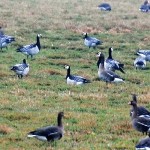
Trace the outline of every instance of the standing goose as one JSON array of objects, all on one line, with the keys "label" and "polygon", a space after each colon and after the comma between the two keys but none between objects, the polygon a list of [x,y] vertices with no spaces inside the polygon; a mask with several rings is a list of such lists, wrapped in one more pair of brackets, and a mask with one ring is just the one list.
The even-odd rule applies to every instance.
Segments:
[{"label": "standing goose", "polygon": [[142,134],[146,133],[147,135],[147,132],[150,127],[150,118],[148,118],[142,115],[143,116],[138,116],[138,109],[136,101],[131,101],[127,104],[132,105],[133,109],[132,116],[131,115],[132,124],[133,128],[138,131],[144,133]]},{"label": "standing goose", "polygon": [[109,55],[107,59],[105,61],[105,69],[108,70],[114,71],[117,70],[122,71],[120,72],[125,73],[122,68],[124,67],[124,64],[122,64],[112,58],[112,53],[113,49],[111,46],[109,49]]},{"label": "standing goose", "polygon": [[29,64],[26,63],[26,59],[23,59],[23,62],[19,64],[14,65],[11,69],[11,70],[15,72],[19,78],[23,78],[22,77],[27,75],[29,71]]},{"label": "standing goose", "polygon": [[65,65],[65,69],[67,69],[67,75],[66,76],[67,84],[78,85],[85,84],[86,83],[90,83],[90,80],[87,79],[80,76],[71,75],[70,72],[70,66],[69,65]]},{"label": "standing goose", "polygon": [[15,38],[12,36],[6,35],[2,33],[0,33],[0,47],[2,51],[2,47],[3,48],[7,47],[5,48],[9,49],[7,48],[8,44],[13,43],[11,42],[15,41]]},{"label": "standing goose", "polygon": [[146,66],[146,59],[145,61],[146,56],[145,55],[137,57],[134,61],[134,67],[137,69],[135,70],[140,69],[144,69]]},{"label": "standing goose", "polygon": [[27,137],[34,137],[38,139],[38,140],[51,142],[57,140],[61,139],[63,136],[64,126],[63,128],[62,118],[64,117],[64,113],[63,112],[59,112],[58,114],[57,121],[57,126],[49,126],[43,127],[29,133],[28,133]]},{"label": "standing goose", "polygon": [[43,36],[40,34],[37,35],[37,39],[36,43],[24,46],[19,47],[17,50],[17,52],[20,52],[26,55],[27,55],[27,59],[30,54],[31,58],[33,58],[33,54],[34,55],[38,54],[41,48],[40,40],[40,36],[41,37]]},{"label": "standing goose", "polygon": [[138,142],[138,145],[137,143],[135,147],[136,149],[137,150],[150,150],[150,128],[148,131],[148,137],[146,137],[142,139]]},{"label": "standing goose", "polygon": [[85,46],[89,47],[89,48],[93,47],[95,49],[97,46],[102,44],[102,41],[101,41],[96,38],[88,36],[88,34],[87,33],[83,33],[84,37],[83,36]]},{"label": "standing goose", "polygon": [[104,63],[105,59],[103,54],[100,52],[97,54],[97,57],[99,57],[99,60],[97,61],[98,71],[98,75],[99,79],[105,81],[106,83],[110,82],[108,83],[115,82],[124,82],[124,79],[120,77],[120,76],[109,70],[105,70],[104,67]]},{"label": "standing goose", "polygon": [[136,53],[142,57],[144,57],[146,61],[150,61],[150,50],[137,50],[137,52]]},{"label": "standing goose", "polygon": [[[145,107],[141,106],[137,106],[137,114],[138,116],[145,115],[143,116],[148,115],[150,118],[150,111],[148,111]],[[136,94],[132,94],[132,101],[135,101],[137,104],[137,98]],[[133,105],[132,108],[130,110],[130,115],[131,117],[134,109]]]}]

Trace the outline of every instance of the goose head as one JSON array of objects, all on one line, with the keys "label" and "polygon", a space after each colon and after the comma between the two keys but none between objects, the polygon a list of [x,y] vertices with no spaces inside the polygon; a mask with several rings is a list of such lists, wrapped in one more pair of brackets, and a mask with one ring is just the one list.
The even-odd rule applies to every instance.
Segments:
[{"label": "goose head", "polygon": [[63,127],[62,120],[62,119],[64,116],[64,112],[59,112],[58,115],[57,119],[58,125],[59,127]]},{"label": "goose head", "polygon": [[99,69],[99,64],[103,69],[104,67],[104,62],[105,58],[103,53],[102,52],[98,52],[96,55],[96,57],[98,57],[99,58],[97,62],[97,65]]},{"label": "goose head", "polygon": [[23,59],[23,63],[26,64],[26,59]]},{"label": "goose head", "polygon": [[68,70],[69,68],[70,70],[70,66],[69,65],[65,65],[64,68]]},{"label": "goose head", "polygon": [[132,96],[132,100],[136,102],[137,104],[137,95],[135,94],[131,94]]},{"label": "goose head", "polygon": [[85,32],[83,32],[83,39],[87,38],[88,34]]},{"label": "goose head", "polygon": [[96,55],[97,58],[98,56],[99,60],[102,60],[100,61],[102,64],[105,58],[103,53],[102,52],[98,52]]},{"label": "goose head", "polygon": [[112,52],[113,51],[113,47],[110,47],[109,50],[110,51]]},{"label": "goose head", "polygon": [[133,106],[137,106],[137,102],[133,100],[128,103],[128,104]]},{"label": "goose head", "polygon": [[39,38],[42,37],[42,34],[37,34],[38,39]]}]

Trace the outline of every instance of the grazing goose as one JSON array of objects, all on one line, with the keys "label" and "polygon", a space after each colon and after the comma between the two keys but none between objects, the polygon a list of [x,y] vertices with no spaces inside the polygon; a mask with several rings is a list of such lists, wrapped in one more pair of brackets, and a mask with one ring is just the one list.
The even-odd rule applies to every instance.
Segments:
[{"label": "grazing goose", "polygon": [[29,55],[30,55],[32,59],[34,54],[35,56],[38,52],[39,54],[40,48],[41,50],[40,37],[42,37],[42,35],[40,34],[37,35],[37,39],[36,43],[24,46],[19,47],[17,50],[17,52],[20,52],[26,55],[27,55],[27,59]]},{"label": "grazing goose", "polygon": [[29,64],[27,64],[25,59],[23,59],[23,62],[19,64],[14,65],[11,69],[11,70],[15,72],[19,78],[23,78],[22,77],[27,75],[29,71]]},{"label": "grazing goose", "polygon": [[150,50],[137,50],[137,52],[136,53],[142,57],[146,57],[145,58],[146,61],[150,61]]},{"label": "grazing goose", "polygon": [[38,140],[51,142],[57,140],[61,139],[63,136],[64,126],[63,128],[62,118],[64,117],[64,113],[63,112],[59,112],[58,114],[57,121],[57,126],[49,126],[43,127],[29,133],[28,133],[27,137],[34,137],[38,139]]},{"label": "grazing goose", "polygon": [[131,115],[132,124],[133,128],[138,131],[144,133],[142,134],[146,133],[147,135],[147,132],[150,127],[150,118],[143,116],[145,115],[138,116],[138,111],[137,102],[135,101],[129,101],[131,102],[127,103],[133,107],[132,117]]},{"label": "grazing goose", "polygon": [[101,80],[105,81],[106,83],[111,82],[109,83],[114,82],[124,82],[124,79],[120,77],[120,76],[109,70],[105,70],[104,67],[104,63],[105,59],[103,54],[100,52],[97,54],[97,57],[99,57],[99,60],[97,61],[98,71],[98,76],[100,79]]},{"label": "grazing goose", "polygon": [[146,56],[145,55],[137,57],[134,61],[134,67],[137,69],[135,70],[140,69],[144,69],[146,66],[146,59],[145,61]]},{"label": "grazing goose", "polygon": [[93,47],[95,49],[97,46],[102,44],[102,41],[99,40],[93,37],[88,36],[88,34],[87,33],[83,33],[84,37],[83,36],[85,46],[89,47],[89,48]]},{"label": "grazing goose", "polygon": [[13,36],[5,35],[2,31],[0,34],[0,47],[2,51],[2,48],[6,48],[9,49],[7,48],[8,44],[13,43],[11,42],[15,41],[15,38]]},{"label": "grazing goose", "polygon": [[[148,115],[150,118],[150,111],[148,111],[145,107],[141,106],[137,106],[137,115],[139,116],[144,115],[144,116]],[[136,94],[132,94],[132,101],[135,101],[137,104],[137,98]],[[134,109],[132,105],[132,108],[130,110],[130,115],[131,117]]]},{"label": "grazing goose", "polygon": [[109,49],[109,55],[107,59],[105,60],[105,64],[104,65],[106,70],[110,70],[113,71],[118,70],[122,72],[123,73],[125,73],[122,68],[124,67],[124,64],[122,64],[112,58],[112,55],[113,49],[111,46]]},{"label": "grazing goose", "polygon": [[137,150],[150,150],[150,128],[148,131],[148,137],[146,137],[142,139],[138,142],[138,145],[137,143],[135,147],[136,149]]},{"label": "grazing goose", "polygon": [[142,12],[150,12],[150,4],[148,0],[145,0],[145,1],[143,5],[142,4],[139,10]]},{"label": "grazing goose", "polygon": [[99,9],[103,11],[111,11],[111,7],[110,4],[106,3],[103,3],[99,5],[98,8]]},{"label": "grazing goose", "polygon": [[66,65],[65,64],[65,69],[67,69],[67,75],[66,76],[67,84],[78,85],[85,84],[86,83],[90,83],[90,80],[87,79],[80,76],[71,75],[70,72],[70,66]]}]

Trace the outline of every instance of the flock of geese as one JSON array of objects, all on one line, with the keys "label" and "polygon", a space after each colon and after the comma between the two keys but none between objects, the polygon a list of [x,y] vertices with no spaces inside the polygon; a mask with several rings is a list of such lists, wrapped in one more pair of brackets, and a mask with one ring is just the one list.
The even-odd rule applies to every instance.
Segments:
[{"label": "flock of geese", "polygon": [[[133,93],[132,98],[132,99],[129,103],[130,106],[131,104],[130,116],[132,121],[132,125],[134,129],[147,135],[149,136],[143,139],[135,146],[136,150],[140,150],[144,149],[146,150],[150,150],[150,113],[145,107],[139,106],[137,104],[137,96]],[[98,71],[98,78],[103,81],[107,83],[118,82],[125,82],[125,80],[116,73],[116,71],[120,71],[121,73],[125,74],[124,68],[124,64],[112,58],[113,49],[111,46],[108,50],[108,56],[105,60],[105,56],[102,52],[98,52],[96,56],[97,57],[98,57],[97,63]],[[63,136],[64,129],[62,121],[62,119],[64,116],[64,112],[59,112],[57,118],[57,125],[55,126],[49,126],[45,127],[29,132],[27,136],[30,137],[34,137],[40,140],[49,142],[61,139]],[[41,48],[40,39],[43,36],[39,33],[36,38],[36,42],[35,43],[19,47],[16,51],[22,53],[26,55],[28,60],[29,55],[33,60],[33,56],[39,53]],[[67,70],[66,80],[67,84],[79,85],[92,82],[92,81],[81,76],[73,75],[71,73],[71,68],[68,64],[63,67]],[[150,50],[137,50],[137,54],[140,56],[136,58],[133,63],[136,69],[144,69],[146,66],[146,62],[150,60]],[[11,70],[15,72],[18,77],[20,79],[25,76],[29,73],[29,65],[26,61],[26,59],[23,59],[22,63],[19,63],[11,67]],[[94,37],[89,36],[87,33],[84,33],[84,45],[90,48],[95,48],[103,43],[102,41]],[[15,41],[15,39],[13,36],[5,35],[3,31],[1,29],[0,31],[0,45],[1,51],[3,48],[7,48],[8,45]],[[106,7],[110,12],[111,8],[110,5],[104,4],[106,5],[101,5],[98,7]],[[101,8],[102,10],[107,9],[105,8]]]},{"label": "flock of geese", "polygon": [[[139,10],[142,12],[147,12],[145,13],[150,12],[150,2],[147,0],[145,0],[143,4],[140,6]],[[99,10],[106,11],[111,11],[112,9],[110,4],[106,3],[101,3],[98,7]]]},{"label": "flock of geese", "polygon": [[[145,108],[141,106],[137,106],[137,98],[135,94],[133,94],[133,99],[128,103],[133,107],[130,111],[130,116],[132,121],[132,125],[134,129],[140,132],[148,134],[148,137],[147,137],[143,139],[135,146],[137,150],[139,150],[145,148],[146,150],[150,149],[150,112]],[[113,59],[112,55],[113,49],[111,46],[108,50],[108,56],[106,60],[105,57],[103,53],[102,52],[98,52],[96,56],[97,57],[98,57],[97,65],[98,69],[98,75],[99,79],[106,82],[106,83],[117,82],[125,82],[124,79],[115,73],[116,70],[119,71],[124,74],[125,73],[124,68],[124,64],[114,59]],[[28,132],[28,137],[34,137],[40,140],[45,141],[54,141],[62,138],[63,136],[64,129],[62,121],[62,119],[64,116],[64,112],[59,112],[57,118],[57,125],[55,126],[49,126],[41,128],[38,129],[29,133]],[[20,52],[26,55],[27,55],[27,60],[30,55],[32,59],[34,57],[33,56],[39,53],[41,48],[40,40],[41,34],[38,34],[36,38],[36,43],[19,47],[16,52]],[[65,65],[64,67],[67,71],[66,80],[67,84],[79,85],[92,82],[90,80],[85,78],[81,76],[72,75],[71,70],[69,65]],[[150,50],[138,50],[137,53],[140,56],[136,58],[134,62],[134,66],[137,68],[142,69],[146,66],[146,61],[150,61]],[[22,77],[27,75],[29,71],[29,64],[27,64],[26,59],[23,59],[23,62],[19,64],[14,65],[11,69],[13,71],[17,74],[18,78],[22,78]],[[95,49],[97,46],[102,44],[103,42],[99,40],[94,37],[90,37],[87,33],[84,33],[84,43],[86,47],[92,48],[91,47]],[[15,41],[15,38],[13,37],[0,32],[0,43],[1,49],[8,46],[11,42]]]}]

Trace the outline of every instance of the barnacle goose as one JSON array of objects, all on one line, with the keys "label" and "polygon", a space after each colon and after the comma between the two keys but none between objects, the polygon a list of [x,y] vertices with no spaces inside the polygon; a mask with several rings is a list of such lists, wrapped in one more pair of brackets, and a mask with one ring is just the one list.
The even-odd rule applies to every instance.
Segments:
[{"label": "barnacle goose", "polygon": [[91,83],[89,82],[91,81],[85,78],[80,76],[72,75],[71,75],[70,71],[71,73],[70,68],[70,66],[69,65],[65,65],[65,69],[67,69],[67,75],[66,76],[67,84],[79,85],[87,83]]},{"label": "barnacle goose", "polygon": [[2,48],[6,48],[9,49],[7,48],[8,44],[13,43],[11,42],[15,41],[15,37],[7,35],[5,35],[1,27],[0,30],[0,47],[2,51]]},{"label": "barnacle goose", "polygon": [[29,64],[26,63],[26,59],[23,59],[23,62],[19,64],[14,65],[11,69],[11,70],[15,72],[19,78],[23,78],[22,77],[27,75],[29,71]]},{"label": "barnacle goose", "polygon": [[36,43],[24,46],[22,46],[17,49],[17,52],[20,52],[26,55],[27,55],[27,59],[29,55],[30,57],[31,56],[32,59],[34,57],[32,56],[38,54],[41,48],[40,40],[40,36],[41,37],[43,36],[40,34],[38,34],[36,38]]},{"label": "barnacle goose", "polygon": [[125,73],[123,69],[124,66],[125,65],[113,59],[112,56],[113,49],[111,46],[109,49],[109,55],[107,59],[105,60],[105,64],[104,65],[106,70],[110,70],[113,71],[118,70],[122,72],[123,73]]},{"label": "barnacle goose", "polygon": [[87,33],[83,33],[84,37],[83,36],[85,46],[89,47],[89,48],[93,47],[95,49],[97,46],[102,44],[103,42],[94,37],[87,36],[89,35]]},{"label": "barnacle goose", "polygon": [[98,71],[98,75],[99,79],[105,81],[107,83],[116,82],[114,83],[120,82],[124,82],[124,79],[120,77],[120,76],[116,74],[112,71],[108,70],[105,70],[104,65],[105,58],[103,53],[99,52],[97,55],[98,58],[99,56],[98,62],[97,60]]},{"label": "barnacle goose", "polygon": [[103,3],[99,5],[98,8],[99,9],[103,11],[111,11],[111,7],[110,4],[106,3]]}]

